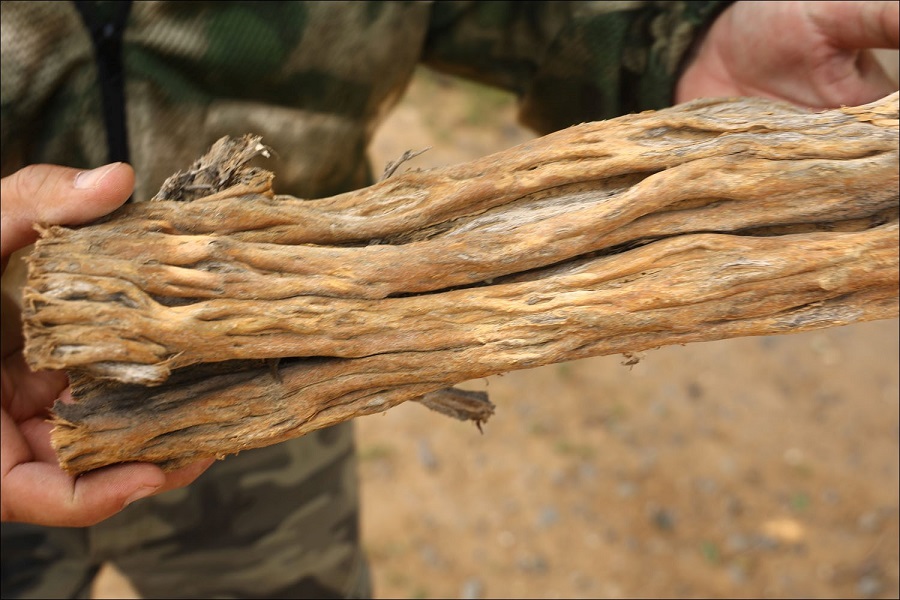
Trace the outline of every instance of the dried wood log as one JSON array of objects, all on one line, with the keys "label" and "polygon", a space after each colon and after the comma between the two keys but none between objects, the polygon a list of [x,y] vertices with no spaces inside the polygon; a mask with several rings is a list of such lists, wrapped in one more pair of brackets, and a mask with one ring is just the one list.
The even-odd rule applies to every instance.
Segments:
[{"label": "dried wood log", "polygon": [[[363,414],[377,412],[468,379],[587,356],[638,351],[676,343],[800,331],[898,315],[898,94],[869,105],[813,114],[787,105],[752,99],[698,101],[670,109],[580,125],[470,163],[391,177],[369,188],[317,201],[271,195],[269,173],[244,167],[245,160],[266,149],[251,137],[231,155],[220,144],[206,160],[167,182],[156,201],[126,206],[99,223],[76,229],[46,227],[32,257],[26,294],[26,355],[32,367],[72,369],[75,404],[56,406],[55,442],[63,467],[76,473],[116,462],[145,459],[172,469],[192,460],[270,444]],[[268,359],[282,358],[274,375]]]}]

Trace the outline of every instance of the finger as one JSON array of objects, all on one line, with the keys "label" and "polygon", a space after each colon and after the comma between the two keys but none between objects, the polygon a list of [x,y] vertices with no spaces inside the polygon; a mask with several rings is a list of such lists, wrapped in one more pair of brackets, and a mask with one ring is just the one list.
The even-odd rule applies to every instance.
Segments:
[{"label": "finger", "polygon": [[823,2],[801,3],[807,8],[810,19],[827,38],[833,47],[851,49],[882,48],[896,49],[900,47],[900,5],[896,1],[870,2],[842,1],[844,2]]},{"label": "finger", "polygon": [[[53,464],[58,464],[58,457],[50,441],[54,424],[46,419],[32,418],[18,424],[21,437],[31,450],[28,460],[38,461]],[[215,462],[213,458],[198,461],[176,470],[165,473],[165,481],[155,493],[160,493],[185,486],[193,482]]]},{"label": "finger", "polygon": [[194,481],[208,469],[217,459],[212,458],[202,460],[173,471],[166,473],[166,482],[156,493],[161,493],[173,489],[184,487],[188,485]]},{"label": "finger", "polygon": [[51,526],[89,526],[119,512],[129,501],[155,493],[166,483],[166,477],[158,466],[146,464],[131,464],[105,468],[77,478],[64,472],[56,462],[38,462],[25,437],[5,411],[0,411],[0,440],[2,447],[0,454],[0,521],[19,521]]},{"label": "finger", "polygon": [[134,173],[131,167],[124,163],[114,163],[89,171],[84,171],[52,165],[30,165],[0,180],[0,212],[2,227],[0,231],[0,250],[4,268],[9,255],[16,250],[32,242],[36,238],[33,223],[58,224],[74,224],[86,222],[107,214],[123,203],[133,191]]},{"label": "finger", "polygon": [[166,474],[156,465],[137,463],[111,466],[88,473],[76,478],[63,472],[58,465],[57,458],[48,441],[52,424],[38,419],[32,419],[16,427],[4,411],[2,422],[3,453],[0,457],[2,478],[0,512],[3,521],[20,521],[52,526],[88,526],[110,517],[132,502],[145,497],[188,485],[200,475],[213,463],[214,459],[203,460]]},{"label": "finger", "polygon": [[34,460],[34,456],[30,446],[22,433],[14,421],[3,407],[0,411],[0,448],[0,476],[4,476],[16,465]]},{"label": "finger", "polygon": [[32,371],[28,365],[21,352],[16,352],[4,358],[3,372],[5,389],[4,387],[3,406],[17,423],[37,415],[43,415],[45,411],[62,392],[68,387],[68,377],[64,371]]},{"label": "finger", "polygon": [[134,500],[148,496],[160,490],[167,480],[159,467],[144,463],[137,463],[107,467],[76,477],[67,474],[56,465],[43,462],[29,462],[16,465],[2,478],[2,520],[7,521],[19,521],[51,526],[83,527],[95,524],[117,513]]},{"label": "finger", "polygon": [[0,356],[5,357],[22,347],[24,343],[20,305],[13,297],[8,289],[5,286],[0,293],[0,325],[2,325],[2,329],[0,329]]},{"label": "finger", "polygon": [[19,430],[31,450],[32,456],[32,460],[42,462],[53,464],[58,464],[58,459],[56,453],[51,444],[51,434],[54,424],[50,421],[43,418],[32,418],[25,421],[18,423]]}]

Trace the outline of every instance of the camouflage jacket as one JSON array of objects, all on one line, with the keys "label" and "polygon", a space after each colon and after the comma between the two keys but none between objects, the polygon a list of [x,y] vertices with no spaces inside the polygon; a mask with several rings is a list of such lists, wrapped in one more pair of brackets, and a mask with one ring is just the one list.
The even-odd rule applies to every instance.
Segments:
[{"label": "camouflage jacket", "polygon": [[[128,155],[137,172],[136,200],[150,198],[167,175],[189,164],[220,136],[257,133],[276,150],[276,192],[311,198],[334,194],[371,183],[365,150],[375,130],[399,99],[418,64],[510,90],[520,98],[521,121],[541,134],[576,123],[670,105],[680,65],[697,33],[728,3],[724,2],[506,2],[134,2],[125,14],[120,50],[124,84],[124,118]],[[2,2],[2,175],[37,161],[85,168],[107,163],[108,108],[101,97],[95,46],[79,10],[91,4],[100,16],[127,3]]]}]

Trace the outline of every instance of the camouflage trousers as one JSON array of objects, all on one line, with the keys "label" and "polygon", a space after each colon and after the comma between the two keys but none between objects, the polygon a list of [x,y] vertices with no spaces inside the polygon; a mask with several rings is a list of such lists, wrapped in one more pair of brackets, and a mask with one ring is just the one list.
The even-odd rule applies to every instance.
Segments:
[{"label": "camouflage trousers", "polygon": [[136,502],[110,519],[90,528],[51,528],[11,523],[2,526],[2,596],[6,598],[89,598],[91,582],[105,560],[114,563],[144,598],[345,598],[370,596],[368,571],[359,540],[358,489],[352,427],[347,423],[270,447],[245,452],[216,463],[190,486]]}]

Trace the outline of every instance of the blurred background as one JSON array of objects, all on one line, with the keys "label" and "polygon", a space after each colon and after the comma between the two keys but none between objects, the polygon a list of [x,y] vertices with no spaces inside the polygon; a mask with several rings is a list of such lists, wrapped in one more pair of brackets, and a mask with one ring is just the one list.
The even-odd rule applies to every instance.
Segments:
[{"label": "blurred background", "polygon": [[[637,365],[625,366],[623,356],[603,357],[507,374],[462,386],[487,390],[498,411],[480,434],[474,426],[453,421],[412,403],[357,421],[364,497],[363,530],[379,597],[795,597],[898,597],[898,323],[895,319],[790,336],[747,338],[647,351]],[[440,166],[503,150],[532,136],[515,124],[515,100],[504,94],[423,71],[372,147],[376,168],[410,149],[433,148],[410,163],[409,168]]]},{"label": "blurred background", "polygon": [[[602,357],[506,374],[462,385],[487,391],[498,409],[481,434],[473,425],[452,420],[412,403],[356,421],[363,496],[362,530],[378,598],[781,597],[897,598],[900,561],[898,546],[900,419],[898,412],[898,321],[894,319],[789,336],[748,338],[664,348],[645,353],[636,365],[624,365],[622,356]],[[375,172],[407,150],[432,149],[399,169],[443,166],[503,150],[533,137],[516,123],[512,96],[423,70],[372,145]],[[125,581],[106,568],[96,584],[94,598],[135,597]],[[886,58],[896,74],[896,52]]]}]

